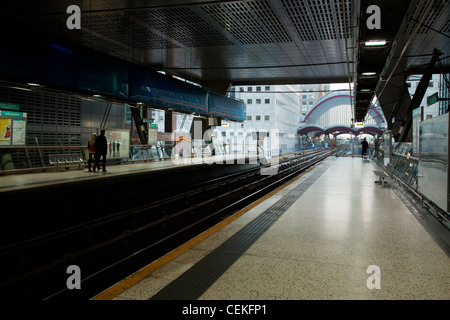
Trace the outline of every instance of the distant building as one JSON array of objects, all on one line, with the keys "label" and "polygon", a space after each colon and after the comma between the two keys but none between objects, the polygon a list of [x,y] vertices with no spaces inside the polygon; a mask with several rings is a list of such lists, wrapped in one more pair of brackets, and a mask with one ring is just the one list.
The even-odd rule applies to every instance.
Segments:
[{"label": "distant building", "polygon": [[[264,147],[267,156],[272,156],[276,151],[283,153],[295,152],[299,150],[299,141],[297,136],[297,132],[300,121],[300,101],[301,85],[263,85],[259,86],[240,86],[232,87],[230,96],[240,100],[244,102],[246,107],[246,120],[242,123],[231,123],[229,127],[215,127],[220,130],[224,138],[228,131],[232,135],[234,129],[241,129],[245,132],[258,131],[262,131],[267,132],[267,143]],[[274,150],[270,144],[272,138],[277,138],[278,144],[278,149]],[[272,137],[274,130],[278,130],[277,137]],[[314,95],[313,91],[309,94]],[[310,100],[305,99],[305,102]]]},{"label": "distant building", "polygon": [[300,112],[302,117],[301,122],[314,107],[318,100],[326,94],[330,89],[330,84],[313,84],[311,85],[300,85]]}]

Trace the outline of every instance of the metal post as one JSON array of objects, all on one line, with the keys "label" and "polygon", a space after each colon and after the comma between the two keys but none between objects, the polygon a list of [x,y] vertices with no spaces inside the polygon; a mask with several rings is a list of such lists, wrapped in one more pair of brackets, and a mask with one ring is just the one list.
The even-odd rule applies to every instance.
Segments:
[{"label": "metal post", "polygon": [[36,145],[38,149],[39,158],[40,158],[41,167],[42,167],[46,166],[44,164],[44,162],[41,150],[40,149],[38,141],[38,139],[35,135],[34,139],[35,138]]},{"label": "metal post", "polygon": [[405,142],[411,128],[412,124],[412,110],[413,110],[419,107],[428,87],[429,82],[431,78],[434,67],[438,59],[442,52],[435,48],[433,51],[433,56],[418,85],[416,91],[410,104],[407,111],[406,116],[404,120],[402,125],[401,132],[399,132],[399,136],[397,142]]},{"label": "metal post", "polygon": [[143,125],[143,122],[138,108],[132,107],[131,109],[131,113],[136,126],[136,127],[140,141],[141,144],[143,145],[147,144],[148,139],[147,134]]}]

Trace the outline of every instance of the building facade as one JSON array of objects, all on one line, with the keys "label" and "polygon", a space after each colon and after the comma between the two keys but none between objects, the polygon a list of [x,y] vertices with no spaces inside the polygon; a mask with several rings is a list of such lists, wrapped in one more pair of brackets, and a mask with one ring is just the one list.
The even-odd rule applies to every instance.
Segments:
[{"label": "building facade", "polygon": [[[267,138],[264,147],[266,153],[269,157],[278,152],[282,154],[297,151],[299,150],[299,143],[297,135],[297,131],[300,120],[300,94],[301,86],[297,85],[263,85],[259,86],[242,86],[232,87],[230,96],[240,100],[244,102],[246,106],[246,120],[242,123],[233,123],[228,127],[215,127],[220,130],[224,138],[230,138],[226,132],[233,135],[233,130],[243,130],[244,135],[254,132],[264,132]],[[272,143],[276,139],[277,144]]]}]

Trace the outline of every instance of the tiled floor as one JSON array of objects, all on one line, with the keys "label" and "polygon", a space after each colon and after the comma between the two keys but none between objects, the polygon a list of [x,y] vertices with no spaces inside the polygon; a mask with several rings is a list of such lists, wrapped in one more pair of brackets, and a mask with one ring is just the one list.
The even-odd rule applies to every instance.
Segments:
[{"label": "tiled floor", "polygon": [[[373,173],[374,168],[370,162],[363,161],[359,158],[338,158],[274,224],[202,295],[199,299],[280,299],[284,300],[313,299],[450,299],[450,259],[389,187],[381,188],[373,182],[378,179]],[[116,297],[116,299],[148,299],[183,273],[315,172],[316,168],[191,249]],[[370,266],[379,266],[380,273],[367,273]],[[369,289],[368,284],[380,284],[379,288]]]}]

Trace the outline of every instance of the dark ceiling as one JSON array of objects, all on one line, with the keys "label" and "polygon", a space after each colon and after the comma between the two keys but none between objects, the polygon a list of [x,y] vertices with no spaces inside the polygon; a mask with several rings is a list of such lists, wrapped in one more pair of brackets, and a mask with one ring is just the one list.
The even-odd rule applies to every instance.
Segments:
[{"label": "dark ceiling", "polygon": [[[2,7],[2,11],[14,22],[8,32],[21,28],[38,29],[128,61],[148,66],[201,84],[207,88],[223,94],[233,85],[260,84],[355,83],[355,121],[362,121],[375,91],[383,89],[379,82],[380,76],[388,77],[382,72],[420,72],[420,68],[430,60],[434,47],[438,47],[447,55],[450,50],[448,39],[450,28],[448,0],[421,1],[367,0],[356,1],[344,0],[247,0],[243,1],[159,0],[148,1],[106,0],[77,1],[73,0],[18,0]],[[81,30],[69,30],[66,26],[67,15],[66,10],[69,5],[78,5],[81,9]],[[366,12],[368,5],[378,5],[381,11],[381,30],[369,30],[365,24],[369,16]],[[375,48],[365,48],[364,41],[379,38],[387,40],[386,46]],[[362,76],[362,72],[377,72],[373,77]],[[403,58],[400,64],[396,62],[401,53]]]}]

